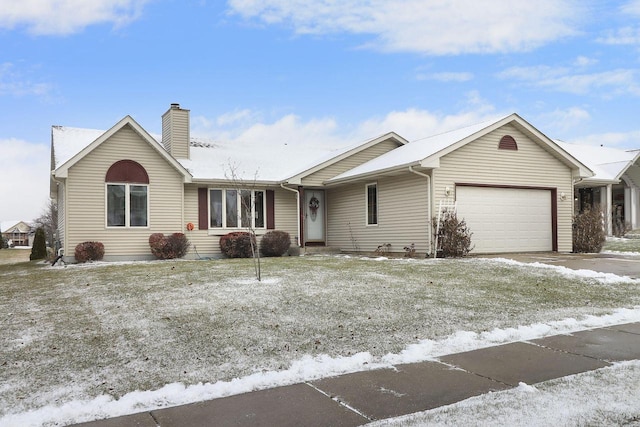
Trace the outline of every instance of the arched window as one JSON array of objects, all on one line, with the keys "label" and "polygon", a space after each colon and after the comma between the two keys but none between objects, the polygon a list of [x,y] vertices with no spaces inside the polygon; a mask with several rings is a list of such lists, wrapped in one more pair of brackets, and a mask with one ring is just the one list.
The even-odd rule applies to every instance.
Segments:
[{"label": "arched window", "polygon": [[512,136],[508,135],[504,135],[500,140],[498,149],[511,150],[518,150],[517,144],[515,140]]},{"label": "arched window", "polygon": [[113,164],[106,173],[105,181],[106,187],[106,227],[147,227],[149,214],[148,191],[149,177],[143,166],[133,160],[122,160]]}]

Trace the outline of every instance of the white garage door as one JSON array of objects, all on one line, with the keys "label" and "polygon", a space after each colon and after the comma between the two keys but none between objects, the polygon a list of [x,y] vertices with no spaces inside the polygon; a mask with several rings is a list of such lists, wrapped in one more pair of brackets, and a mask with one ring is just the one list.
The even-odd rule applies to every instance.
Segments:
[{"label": "white garage door", "polygon": [[534,251],[551,251],[553,247],[552,236],[552,220],[551,195],[549,190],[520,189],[464,186],[456,186],[456,194],[458,219],[464,219],[473,234],[471,238],[475,253],[525,252]]}]

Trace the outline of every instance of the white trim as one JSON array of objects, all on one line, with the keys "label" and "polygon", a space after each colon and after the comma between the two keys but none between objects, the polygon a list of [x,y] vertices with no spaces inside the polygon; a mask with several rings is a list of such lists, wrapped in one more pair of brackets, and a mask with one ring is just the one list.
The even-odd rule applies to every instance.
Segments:
[{"label": "white trim", "polygon": [[[104,182],[104,188],[105,202],[104,209],[105,215],[104,220],[105,228],[109,230],[136,229],[150,229],[150,185],[143,183],[112,182]],[[109,210],[108,201],[108,186],[125,186],[125,226],[112,226],[108,225],[108,214]],[[131,186],[140,186],[146,188],[146,219],[147,224],[144,226],[133,226],[130,224],[131,218],[131,213],[130,198],[131,194],[130,189]]]},{"label": "white trim", "polygon": [[[372,182],[365,184],[365,226],[370,227],[377,227],[379,224],[379,190],[377,180],[376,182]],[[369,223],[369,187],[375,187],[375,194],[376,198],[375,203],[375,217],[376,223]]]},{"label": "white trim", "polygon": [[389,132],[385,134],[367,141],[337,155],[306,170],[296,174],[286,180],[287,183],[297,185],[302,185],[302,179],[310,175],[336,163],[362,151],[366,149],[388,140],[393,140],[401,146],[407,144],[407,140],[394,132]]},{"label": "white trim", "polygon": [[[256,231],[267,231],[267,190],[262,188],[258,189],[253,189],[243,188],[239,189],[233,188],[223,188],[211,187],[207,189],[207,229],[209,235],[218,235],[220,230],[224,233],[235,231],[246,230],[250,228]],[[221,191],[222,227],[211,227],[211,191]],[[227,227],[226,205],[227,191],[236,191],[237,215],[238,226],[234,227]],[[242,208],[241,191],[251,191],[251,227],[242,226]],[[261,227],[256,227],[255,222],[255,192],[263,192],[263,221],[264,225]]]},{"label": "white trim", "polygon": [[183,176],[184,183],[188,183],[192,181],[192,175],[174,158],[145,130],[134,120],[131,116],[127,115],[112,127],[74,156],[62,165],[57,168],[53,171],[53,175],[57,178],[67,178],[69,169],[97,147],[107,140],[124,127],[128,125],[146,142],[154,149],[173,167]]}]

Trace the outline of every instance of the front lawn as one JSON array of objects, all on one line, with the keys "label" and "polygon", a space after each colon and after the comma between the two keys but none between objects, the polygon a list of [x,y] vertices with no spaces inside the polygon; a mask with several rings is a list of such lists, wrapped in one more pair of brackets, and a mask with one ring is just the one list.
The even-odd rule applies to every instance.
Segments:
[{"label": "front lawn", "polygon": [[608,237],[603,248],[602,252],[614,252],[629,253],[640,254],[640,238],[624,238]]},{"label": "front lawn", "polygon": [[325,354],[337,358],[368,351],[376,362],[389,353],[397,354],[410,345],[426,339],[439,340],[461,331],[478,332],[611,313],[619,308],[640,306],[640,289],[637,281],[593,278],[571,274],[562,269],[526,265],[498,259],[430,260],[396,260],[341,257],[287,257],[263,259],[263,282],[255,281],[251,260],[170,261],[123,264],[104,263],[55,267],[31,263],[0,265],[0,378],[0,418],[34,409],[108,395],[116,399],[135,390],[156,390],[170,383],[194,384],[227,381],[259,372],[285,370],[305,356]]}]

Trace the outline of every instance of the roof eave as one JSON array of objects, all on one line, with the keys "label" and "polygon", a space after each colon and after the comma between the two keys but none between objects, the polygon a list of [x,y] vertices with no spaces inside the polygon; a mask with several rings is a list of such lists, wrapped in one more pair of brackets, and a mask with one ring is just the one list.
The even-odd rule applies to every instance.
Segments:
[{"label": "roof eave", "polygon": [[370,178],[408,170],[409,167],[422,166],[419,162],[413,162],[405,164],[382,169],[378,169],[373,171],[355,175],[341,178],[332,178],[323,182],[324,185],[328,187],[351,182],[355,182]]}]

